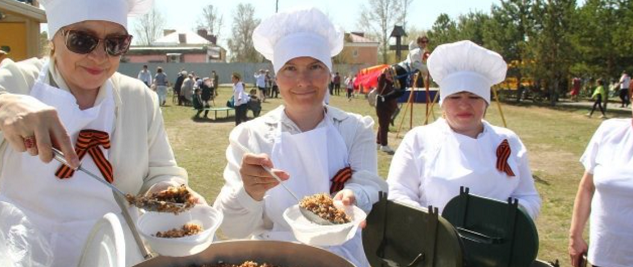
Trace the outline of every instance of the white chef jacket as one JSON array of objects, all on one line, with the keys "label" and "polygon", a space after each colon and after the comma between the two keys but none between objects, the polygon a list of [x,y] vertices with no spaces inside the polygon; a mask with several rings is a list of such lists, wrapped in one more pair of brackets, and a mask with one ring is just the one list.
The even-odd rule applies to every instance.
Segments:
[{"label": "white chef jacket", "polygon": [[597,266],[626,267],[633,266],[633,146],[632,119],[610,119],[602,123],[592,138],[580,160],[587,172],[592,173],[595,190],[591,203],[588,261]]},{"label": "white chef jacket", "polygon": [[[386,184],[377,174],[377,157],[374,143],[373,122],[370,118],[344,112],[332,107],[327,107],[328,116],[325,116],[339,132],[346,146],[350,166],[353,171],[352,178],[345,184],[345,188],[353,191],[356,197],[356,205],[366,212],[370,211],[373,204],[378,201],[378,192],[387,190]],[[231,144],[227,149],[226,155],[228,162],[224,172],[225,184],[215,202],[214,206],[224,212],[224,219],[220,228],[224,234],[231,238],[246,238],[250,236],[263,236],[272,231],[275,225],[269,216],[271,212],[266,210],[265,200],[261,201],[256,201],[249,196],[244,189],[239,171],[244,152],[238,146]],[[246,146],[254,153],[262,153],[271,154],[274,144],[278,125],[282,126],[281,130],[292,134],[301,132],[297,126],[284,114],[284,107],[280,106],[261,117],[239,125],[230,133],[231,142],[238,142]],[[331,178],[337,170],[330,169],[329,174]],[[317,127],[324,127],[326,123],[325,119]]]},{"label": "white chef jacket", "polygon": [[[454,132],[443,118],[433,123],[425,126],[417,127],[407,133],[397,150],[392,160],[387,181],[389,188],[388,198],[402,202],[416,207],[427,207],[431,205],[442,211],[446,204],[460,192],[460,185],[470,188],[470,193],[504,201],[509,197],[517,198],[521,207],[534,219],[539,213],[541,202],[539,195],[535,188],[532,174],[529,167],[526,149],[516,134],[508,129],[493,126],[483,120],[484,130],[475,139]],[[510,176],[496,169],[497,158],[496,153],[497,148],[504,139],[508,140],[511,150],[511,154],[507,161],[516,176]]]}]

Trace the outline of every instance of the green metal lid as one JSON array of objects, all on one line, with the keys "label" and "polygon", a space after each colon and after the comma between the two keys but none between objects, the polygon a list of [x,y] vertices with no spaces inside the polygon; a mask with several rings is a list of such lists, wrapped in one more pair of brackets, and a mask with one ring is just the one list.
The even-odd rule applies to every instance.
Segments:
[{"label": "green metal lid", "polygon": [[449,202],[445,207],[442,214],[457,230],[463,241],[465,264],[469,266],[529,267],[535,260],[538,250],[538,234],[535,224],[525,211],[519,208],[517,199],[510,198],[507,202],[500,201],[469,194],[467,189],[462,188],[460,194]]},{"label": "green metal lid", "polygon": [[388,266],[392,267],[401,266],[426,267],[463,267],[462,247],[460,239],[456,230],[448,221],[438,215],[437,209],[431,209],[431,212],[387,200],[386,194],[381,193],[380,199],[373,207],[366,220],[367,224],[362,233],[364,249],[371,266],[375,267]]}]

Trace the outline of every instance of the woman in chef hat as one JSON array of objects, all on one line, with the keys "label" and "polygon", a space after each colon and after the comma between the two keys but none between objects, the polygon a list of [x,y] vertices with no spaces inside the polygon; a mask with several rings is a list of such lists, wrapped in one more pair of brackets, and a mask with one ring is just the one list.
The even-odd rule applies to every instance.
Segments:
[{"label": "woman in chef hat", "polygon": [[518,198],[519,204],[532,218],[536,218],[540,209],[541,201],[530,170],[526,148],[516,134],[510,130],[492,125],[483,119],[490,102],[490,87],[505,79],[507,65],[498,53],[488,50],[470,41],[462,41],[438,46],[428,59],[428,66],[431,76],[440,86],[440,104],[444,117],[431,124],[418,127],[408,132],[398,148],[392,160],[387,181],[389,185],[389,198],[420,207],[434,206],[442,210],[448,201],[459,194],[460,186],[469,187],[471,193],[504,201],[509,197]]},{"label": "woman in chef hat", "polygon": [[[230,134],[230,144],[226,152],[228,163],[224,172],[226,183],[214,205],[224,212],[224,220],[221,227],[223,233],[232,238],[245,238],[251,236],[260,239],[296,241],[282,214],[289,207],[298,203],[279,183],[264,170],[263,166],[272,168],[299,198],[317,193],[327,192],[346,205],[356,205],[368,213],[378,198],[378,191],[386,191],[386,184],[377,174],[377,157],[374,146],[372,119],[324,105],[324,98],[327,93],[332,65],[331,57],[336,55],[343,49],[343,32],[333,26],[325,14],[314,8],[302,8],[276,14],[264,20],[253,32],[254,47],[272,62],[276,76],[276,81],[284,101],[283,105],[258,118],[239,125]],[[368,266],[359,231],[354,238],[340,246],[326,248],[359,266]]]},{"label": "woman in chef hat", "polygon": [[110,189],[80,172],[75,172],[53,160],[53,146],[62,151],[73,167],[80,165],[95,174],[101,174],[104,179],[127,193],[133,194],[159,191],[171,186],[186,184],[188,175],[176,163],[165,132],[156,94],[140,81],[116,72],[122,55],[128,50],[132,37],[128,33],[127,16],[141,14],[151,8],[152,0],[41,0],[46,12],[52,49],[50,58],[30,59],[20,62],[4,62],[0,72],[0,200],[10,202],[21,209],[44,235],[53,250],[54,266],[76,266],[90,230],[96,221],[108,212],[120,212]]}]

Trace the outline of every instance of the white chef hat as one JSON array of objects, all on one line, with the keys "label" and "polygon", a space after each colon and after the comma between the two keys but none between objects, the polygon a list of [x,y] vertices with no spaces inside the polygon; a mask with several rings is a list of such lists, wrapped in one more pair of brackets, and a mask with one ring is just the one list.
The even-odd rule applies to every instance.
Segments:
[{"label": "white chef hat", "polygon": [[306,56],[314,58],[325,64],[331,72],[332,68],[331,57],[337,55],[343,48],[343,32],[332,24],[326,15],[319,10],[313,7],[303,7],[278,13],[262,21],[256,28],[253,33],[254,48],[266,58],[272,61],[276,74],[282,66],[291,59],[298,57]]},{"label": "white chef hat", "polygon": [[489,104],[490,102],[490,88],[494,85],[503,81],[506,77],[507,65],[502,56],[495,52],[482,47],[468,40],[453,43],[440,45],[433,51],[428,59],[427,63],[430,74],[433,79],[440,86],[440,105],[444,98],[456,93],[464,91],[470,92],[481,97]]},{"label": "white chef hat", "polygon": [[40,3],[44,6],[47,18],[49,32],[48,37],[50,41],[59,29],[65,26],[88,20],[98,20],[114,22],[121,25],[127,29],[127,16],[133,16],[142,15],[146,13],[150,10],[153,4],[153,0],[40,0]]}]

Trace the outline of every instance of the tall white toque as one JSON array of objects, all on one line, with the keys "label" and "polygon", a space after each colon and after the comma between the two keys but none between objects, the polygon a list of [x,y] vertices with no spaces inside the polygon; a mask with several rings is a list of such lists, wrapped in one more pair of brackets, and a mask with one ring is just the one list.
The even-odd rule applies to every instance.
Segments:
[{"label": "tall white toque", "polygon": [[344,34],[341,30],[333,25],[325,14],[319,10],[313,7],[305,7],[284,11],[276,14],[263,20],[256,28],[253,33],[253,40],[255,49],[259,52],[267,59],[272,61],[274,70],[277,73],[285,63],[295,58],[305,56],[314,58],[324,63],[332,72],[332,65],[331,58],[341,52],[344,44],[343,40]]},{"label": "tall white toque", "polygon": [[121,25],[127,29],[127,16],[132,17],[142,15],[148,12],[153,7],[153,0],[40,0],[39,2],[44,6],[48,24],[48,39],[52,40],[56,32],[60,29],[65,26],[84,21],[93,20],[110,21]]},{"label": "tall white toque", "polygon": [[433,79],[440,87],[440,105],[444,98],[456,93],[466,91],[482,97],[489,105],[490,101],[490,90],[492,86],[501,82],[505,79],[507,70],[507,65],[502,56],[495,52],[482,47],[470,41],[466,40],[453,43],[440,45],[432,52],[427,62],[430,74]]}]

